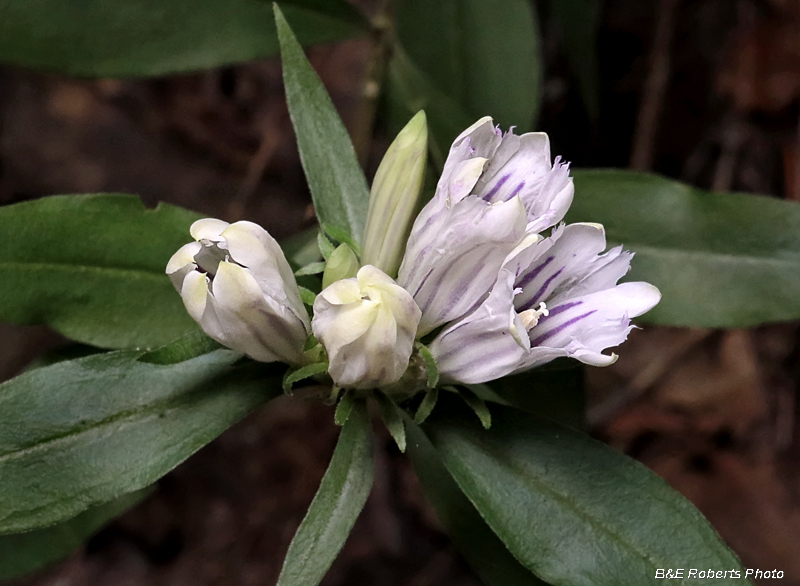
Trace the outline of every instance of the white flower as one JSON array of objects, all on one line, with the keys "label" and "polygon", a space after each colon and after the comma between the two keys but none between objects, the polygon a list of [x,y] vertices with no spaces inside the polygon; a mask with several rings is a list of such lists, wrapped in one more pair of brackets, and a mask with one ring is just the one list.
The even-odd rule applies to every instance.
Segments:
[{"label": "white flower", "polygon": [[572,201],[573,187],[567,166],[558,162],[554,165],[550,162],[549,139],[545,133],[533,133],[517,136],[510,132],[504,135],[494,126],[491,118],[484,118],[468,129],[453,143],[434,197],[415,220],[397,281],[412,294],[423,313],[418,335],[423,335],[446,323],[459,318],[475,308],[486,298],[506,257],[526,234],[538,232],[552,226],[562,219]]},{"label": "white flower", "polygon": [[303,346],[310,332],[308,313],[303,305],[293,273],[278,243],[262,228],[254,223],[242,221],[231,224],[215,219],[202,219],[192,225],[190,231],[196,242],[185,245],[170,259],[166,271],[182,298],[188,312],[209,336],[223,344],[256,360],[266,362],[281,361],[296,365],[304,363]]},{"label": "white flower", "polygon": [[397,382],[408,366],[421,313],[411,296],[382,271],[367,264],[358,271],[357,277],[335,282],[318,295],[314,304],[313,332],[327,351],[329,359],[329,373],[337,386],[364,389],[380,387]]},{"label": "white flower", "polygon": [[638,282],[615,284],[629,269],[632,254],[617,247],[604,254],[605,236],[602,226],[595,224],[575,224],[555,229],[551,237],[540,241],[534,238],[524,241],[506,260],[488,298],[470,315],[447,326],[429,346],[445,380],[469,383],[485,382],[535,367],[562,356],[570,356],[590,365],[605,366],[616,361],[616,354],[606,355],[601,352],[623,342],[632,328],[629,320],[644,313],[656,305],[661,298],[658,289],[648,283]]}]

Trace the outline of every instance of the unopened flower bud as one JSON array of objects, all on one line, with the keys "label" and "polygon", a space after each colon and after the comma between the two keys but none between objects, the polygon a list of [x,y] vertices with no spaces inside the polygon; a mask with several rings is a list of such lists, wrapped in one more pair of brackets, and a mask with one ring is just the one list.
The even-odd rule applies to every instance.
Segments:
[{"label": "unopened flower bud", "polygon": [[366,389],[379,387],[397,382],[408,366],[421,313],[410,294],[377,268],[367,265],[358,270],[357,277],[337,281],[322,291],[316,298],[312,326],[314,334],[327,351],[329,359],[329,373],[338,387]]},{"label": "unopened flower bud", "polygon": [[304,363],[303,346],[310,330],[309,319],[291,268],[277,242],[262,228],[254,223],[242,221],[231,224],[217,219],[202,219],[192,225],[190,231],[196,242],[185,245],[170,259],[166,271],[182,298],[188,312],[208,335],[226,346],[263,362],[282,361],[291,364]]},{"label": "unopened flower bud", "polygon": [[333,283],[343,279],[355,277],[360,267],[358,259],[352,249],[346,244],[342,244],[333,251],[328,259],[322,280],[322,287],[326,288]]},{"label": "unopened flower bud", "polygon": [[416,212],[424,178],[427,156],[427,142],[428,134],[426,114],[420,110],[397,136],[384,157],[375,176],[372,187],[363,248],[363,263],[375,266],[391,276],[395,276],[400,266],[408,237]]}]

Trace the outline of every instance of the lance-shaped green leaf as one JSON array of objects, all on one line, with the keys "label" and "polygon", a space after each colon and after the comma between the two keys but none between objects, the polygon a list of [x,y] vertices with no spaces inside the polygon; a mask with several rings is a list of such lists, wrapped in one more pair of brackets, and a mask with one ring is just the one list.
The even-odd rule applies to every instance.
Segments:
[{"label": "lance-shaped green leaf", "polygon": [[436,451],[426,436],[418,426],[407,420],[408,453],[426,496],[456,547],[487,586],[541,586],[545,584],[516,560],[503,543],[493,532],[458,486],[442,463]]},{"label": "lance-shaped green leaf", "polygon": [[426,109],[431,135],[429,142],[435,165],[441,168],[451,143],[460,133],[479,118],[489,115],[506,129],[513,125],[524,131],[530,130],[538,113],[541,90],[541,64],[539,32],[532,4],[527,0],[507,0],[500,2],[485,0],[404,0],[398,3],[396,22],[398,41],[389,69],[388,100],[391,125],[397,130],[418,110]]},{"label": "lance-shaped green leaf", "polygon": [[800,318],[800,205],[769,197],[740,194],[709,193],[657,176],[632,172],[603,170],[575,172],[575,198],[567,221],[590,221],[604,224],[610,244],[621,243],[636,253],[627,280],[642,280],[655,284],[662,292],[662,301],[643,317],[642,321],[668,325],[702,327],[746,327],[763,323]]},{"label": "lance-shaped green leaf", "polygon": [[[423,109],[426,113],[429,129],[428,143],[434,164],[440,169],[443,167],[451,142],[477,119],[466,110],[465,106],[436,86],[434,82],[418,67],[412,61],[401,47],[397,45],[388,69],[388,93],[387,98],[390,127],[400,130],[408,119],[418,111]],[[429,173],[428,180],[433,181],[433,174]]]},{"label": "lance-shaped green leaf", "polygon": [[494,116],[497,123],[507,127],[515,124],[523,130],[530,130],[539,107],[541,67],[539,36],[534,10],[529,0],[506,0],[502,2],[487,0],[404,0],[398,4],[396,20],[398,39],[411,60],[444,92],[455,100],[476,119],[488,115]]},{"label": "lance-shaped green leaf", "polygon": [[[450,474],[487,523],[520,563],[554,586],[640,586],[654,579],[658,568],[705,568],[742,570],[741,564],[701,514],[686,500],[643,465],[582,434],[552,422],[499,406],[493,408],[493,428],[484,432],[461,405],[450,403],[448,415],[439,416],[439,409],[423,427]],[[730,585],[730,578],[706,580],[709,584]],[[683,583],[666,579],[664,583]]]},{"label": "lance-shaped green leaf", "polygon": [[150,492],[146,489],[126,495],[107,503],[92,508],[71,519],[58,524],[24,533],[0,536],[0,580],[8,580],[29,574],[66,557],[78,548],[87,539],[110,521],[141,501]]},{"label": "lance-shaped green leaf", "polygon": [[515,408],[525,410],[580,430],[586,427],[586,399],[584,389],[584,372],[585,366],[576,360],[564,358],[523,373],[505,377],[486,383],[490,389]]},{"label": "lance-shaped green leaf", "polygon": [[4,414],[0,432],[0,534],[21,532],[70,519],[88,508],[152,484],[245,415],[280,393],[281,378],[278,367],[245,361],[233,351],[221,349],[176,364],[155,364],[138,360],[145,353],[125,351],[92,356],[36,369],[0,385],[0,413]]},{"label": "lance-shaped green leaf", "polygon": [[[57,71],[69,75],[99,77],[149,76],[211,68],[266,57],[278,53],[278,40],[269,3],[261,0],[229,0],[222,2],[211,0],[129,0],[123,3],[112,0],[83,0],[75,3],[56,0],[38,0],[32,1],[0,0],[0,62],[26,67]],[[283,0],[282,5],[295,26],[300,41],[306,44],[334,41],[354,35],[366,28],[366,21],[347,0]]]},{"label": "lance-shaped green leaf", "polygon": [[275,16],[280,44],[287,101],[298,144],[300,155],[320,224],[330,233],[342,232],[357,243],[362,240],[369,202],[369,190],[346,129],[337,113],[325,88],[305,56],[302,48],[280,9],[275,4]]},{"label": "lance-shaped green leaf", "polygon": [[317,586],[338,554],[365,504],[373,483],[374,469],[371,441],[371,432],[365,404],[357,401],[353,407],[343,427],[332,459],[316,495],[289,548],[278,582],[278,586]]},{"label": "lance-shaped green leaf", "polygon": [[145,208],[137,197],[124,195],[86,195],[82,196],[57,196],[0,207],[0,231],[9,244],[0,258],[3,285],[0,289],[0,320],[22,324],[46,324],[74,340],[108,348],[156,347],[197,329],[165,274],[165,267],[172,254],[190,239],[188,228],[200,215],[164,203],[153,210]]},{"label": "lance-shaped green leaf", "polygon": [[552,0],[553,15],[558,23],[565,52],[571,69],[579,85],[580,93],[590,117],[594,120],[599,114],[599,65],[597,55],[597,39],[603,0]]}]

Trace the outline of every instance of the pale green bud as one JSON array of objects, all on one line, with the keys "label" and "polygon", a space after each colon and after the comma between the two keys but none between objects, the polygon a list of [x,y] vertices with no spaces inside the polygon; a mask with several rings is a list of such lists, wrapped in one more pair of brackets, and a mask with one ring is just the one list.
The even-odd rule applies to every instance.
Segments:
[{"label": "pale green bud", "polygon": [[363,263],[375,266],[391,276],[396,276],[401,263],[412,224],[416,215],[419,197],[422,189],[427,157],[427,144],[428,132],[425,111],[419,111],[398,135],[388,150],[377,171],[372,187],[363,248]]},{"label": "pale green bud", "polygon": [[328,259],[322,280],[322,287],[326,288],[333,283],[340,280],[355,277],[360,267],[358,259],[353,251],[348,245],[343,243],[332,252]]}]

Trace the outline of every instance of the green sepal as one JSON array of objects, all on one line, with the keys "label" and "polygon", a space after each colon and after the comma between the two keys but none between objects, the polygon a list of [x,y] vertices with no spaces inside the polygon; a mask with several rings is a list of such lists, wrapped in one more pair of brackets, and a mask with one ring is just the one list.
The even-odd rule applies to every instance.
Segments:
[{"label": "green sepal", "polygon": [[284,377],[282,387],[285,394],[292,395],[291,390],[294,384],[298,382],[327,372],[328,370],[328,362],[321,362],[308,365],[295,369],[288,370]]},{"label": "green sepal", "polygon": [[327,224],[322,224],[322,227],[328,235],[336,241],[346,244],[360,257],[361,253],[360,245],[344,230]]},{"label": "green sepal", "polygon": [[321,229],[317,233],[317,242],[320,252],[325,260],[327,261],[335,249],[336,248],[334,245]]},{"label": "green sepal", "polygon": [[[304,353],[312,350],[319,346],[319,342],[316,337],[311,333],[306,339],[304,343],[303,349]],[[317,362],[322,362],[320,361],[314,361]]]},{"label": "green sepal", "polygon": [[326,399],[325,404],[330,406],[337,405],[341,396],[342,388],[338,386],[333,385],[327,400]]},{"label": "green sepal", "polygon": [[476,394],[468,387],[444,387],[447,389],[457,393],[476,415],[479,419],[483,427],[487,430],[491,428],[492,422],[491,414],[488,407],[483,399]]},{"label": "green sepal", "polygon": [[305,287],[299,286],[299,288],[301,299],[305,305],[311,306],[313,307],[317,294],[311,290]]},{"label": "green sepal", "polygon": [[313,334],[310,334],[306,340],[303,347],[303,352],[307,363],[311,364],[324,363],[328,363],[327,355],[323,346],[319,342]]},{"label": "green sepal", "polygon": [[297,277],[312,275],[323,273],[326,267],[326,262],[321,261],[319,262],[314,262],[310,263],[295,271],[294,275]]},{"label": "green sepal", "polygon": [[417,341],[416,346],[420,356],[425,364],[427,375],[427,386],[429,389],[438,386],[440,376],[438,366],[434,357],[428,347]]},{"label": "green sepal", "polygon": [[414,422],[421,426],[430,415],[434,409],[438,400],[439,394],[438,388],[434,387],[428,390],[424,398],[418,408],[414,417]]},{"label": "green sepal", "polygon": [[[513,406],[516,408],[521,408],[517,405],[513,404],[499,394],[490,386],[484,383],[480,383],[478,384],[464,384],[461,386],[465,387],[471,391],[479,398],[485,402],[491,402],[506,406]],[[506,379],[497,379],[501,381]]]},{"label": "green sepal", "polygon": [[339,402],[335,411],[334,420],[335,424],[343,427],[349,418],[356,400],[355,394],[351,391],[346,391]]},{"label": "green sepal", "polygon": [[406,447],[406,437],[405,426],[403,422],[402,414],[397,406],[384,394],[380,391],[375,390],[374,395],[379,407],[382,418],[388,430],[401,452],[405,453]]}]

